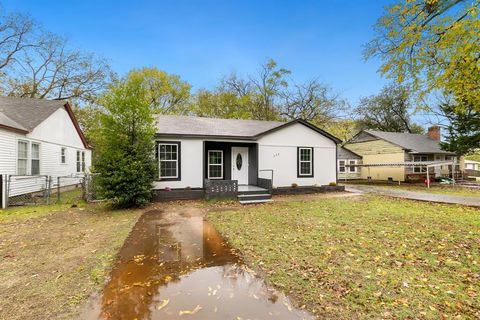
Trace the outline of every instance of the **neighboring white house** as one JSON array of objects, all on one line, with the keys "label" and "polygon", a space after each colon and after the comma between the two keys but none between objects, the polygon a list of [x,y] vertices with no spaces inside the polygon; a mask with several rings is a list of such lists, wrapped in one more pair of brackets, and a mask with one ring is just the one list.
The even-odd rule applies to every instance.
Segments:
[{"label": "neighboring white house", "polygon": [[[13,196],[38,191],[44,184],[44,176],[52,176],[54,184],[58,176],[81,176],[91,167],[91,151],[68,102],[56,100],[49,100],[7,97],[0,97],[0,173],[5,181],[10,174],[16,180],[15,185],[11,185],[9,196]],[[3,180],[3,192],[5,197],[6,184]]]},{"label": "neighboring white house", "polygon": [[157,120],[156,156],[159,164],[159,176],[154,185],[154,189],[204,189],[207,181],[237,181],[239,186],[255,186],[273,178],[273,188],[297,186],[321,186],[337,181],[336,164],[336,147],[340,140],[303,120],[296,120],[288,122],[207,118],[183,116],[170,116],[158,115]]}]

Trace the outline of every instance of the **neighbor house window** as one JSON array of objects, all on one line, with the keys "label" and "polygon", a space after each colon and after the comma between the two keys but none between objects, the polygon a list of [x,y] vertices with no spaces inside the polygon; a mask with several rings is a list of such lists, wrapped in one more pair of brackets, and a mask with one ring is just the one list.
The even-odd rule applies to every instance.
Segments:
[{"label": "neighbor house window", "polygon": [[159,143],[158,146],[159,171],[160,179],[175,179],[179,178],[179,143]]},{"label": "neighbor house window", "polygon": [[18,141],[18,145],[17,164],[17,174],[20,175],[27,175],[28,173],[28,142],[24,141]]},{"label": "neighbor house window", "polygon": [[31,175],[39,175],[40,173],[40,145],[37,143],[32,143],[31,146]]},{"label": "neighbor house window", "polygon": [[208,179],[223,179],[223,151],[221,150],[209,150],[208,153]]},{"label": "neighbor house window", "polygon": [[298,176],[301,177],[313,177],[313,148],[309,148],[299,147],[298,150],[298,156],[297,154],[298,162],[297,166],[298,170]]},{"label": "neighbor house window", "polygon": [[340,160],[339,163],[339,172],[343,172],[342,173],[346,172],[346,168],[345,165],[346,161],[342,160]]},{"label": "neighbor house window", "polygon": [[[355,173],[357,171],[357,167],[351,166],[349,168],[349,172]],[[356,165],[357,161],[355,160],[350,160],[349,163],[351,165]]]},{"label": "neighbor house window", "polygon": [[[413,158],[414,162],[427,162],[428,160],[428,156],[426,155],[415,155]],[[425,173],[427,172],[427,168],[424,166],[417,166],[413,168],[414,173]]]},{"label": "neighbor house window", "polygon": [[61,164],[66,164],[66,149],[67,148],[63,147],[61,149]]}]

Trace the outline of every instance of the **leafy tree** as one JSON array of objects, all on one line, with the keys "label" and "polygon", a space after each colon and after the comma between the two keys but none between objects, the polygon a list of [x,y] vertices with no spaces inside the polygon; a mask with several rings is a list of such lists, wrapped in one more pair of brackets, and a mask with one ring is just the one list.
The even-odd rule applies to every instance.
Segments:
[{"label": "leafy tree", "polygon": [[412,108],[410,102],[409,91],[404,87],[391,84],[383,88],[379,94],[368,97],[361,98],[359,105],[355,111],[358,117],[358,121],[363,128],[383,131],[394,132],[423,133],[423,128],[411,121]]},{"label": "leafy tree", "polygon": [[480,163],[480,149],[477,149],[472,152],[472,153],[469,154],[464,158],[475,161],[479,161]]},{"label": "leafy tree", "polygon": [[99,174],[99,183],[106,198],[114,201],[120,207],[143,206],[151,199],[151,190],[156,171],[156,167],[153,155],[155,129],[154,125],[153,110],[151,102],[151,93],[145,85],[145,79],[141,73],[133,71],[124,78],[117,81],[111,85],[109,89],[100,99],[100,104],[105,109],[105,113],[101,115],[101,126],[96,134],[96,151],[98,155],[97,161],[94,167]]},{"label": "leafy tree", "polygon": [[198,116],[224,118],[249,119],[255,118],[254,117],[253,111],[256,104],[255,99],[250,93],[242,96],[237,96],[234,92],[222,91],[213,91],[201,90],[195,95],[193,104],[190,109],[190,112]]},{"label": "leafy tree", "polygon": [[138,70],[134,70],[130,72],[130,76],[141,79],[142,85],[146,91],[146,95],[145,97],[156,113],[169,114],[173,114],[184,113],[186,105],[190,97],[190,93],[191,85],[183,80],[178,76],[161,71],[156,68],[143,68]]},{"label": "leafy tree", "polygon": [[460,108],[454,103],[453,102],[446,100],[439,105],[441,116],[448,121],[445,127],[447,132],[444,136],[445,140],[442,144],[442,147],[446,150],[465,155],[473,152],[480,148],[480,111],[471,106],[466,107],[465,104]]},{"label": "leafy tree", "polygon": [[353,136],[359,132],[361,128],[361,124],[357,121],[352,119],[334,119],[327,122],[318,123],[314,121],[312,122],[322,129],[330,133],[341,140],[344,143],[350,140]]},{"label": "leafy tree", "polygon": [[35,98],[64,99],[71,99],[92,102],[101,91],[105,89],[113,75],[106,61],[95,56],[95,55],[71,48],[66,39],[44,30],[42,26],[28,16],[13,13],[0,15],[0,93],[4,95]]},{"label": "leafy tree", "polygon": [[400,0],[386,8],[385,14],[380,18],[375,26],[376,37],[366,47],[364,54],[366,58],[377,57],[381,58],[383,63],[380,69],[381,73],[402,82],[410,82],[414,91],[422,98],[428,94],[436,91],[452,93],[456,100],[463,102],[456,107],[473,106],[476,110],[480,110],[480,36],[479,1],[455,0]]}]

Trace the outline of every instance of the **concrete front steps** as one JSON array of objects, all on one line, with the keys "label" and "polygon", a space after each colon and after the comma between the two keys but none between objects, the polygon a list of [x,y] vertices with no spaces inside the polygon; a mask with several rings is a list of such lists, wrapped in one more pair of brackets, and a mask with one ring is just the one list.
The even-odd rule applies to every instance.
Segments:
[{"label": "concrete front steps", "polygon": [[238,196],[237,196],[240,203],[244,205],[249,204],[258,204],[260,203],[273,202],[272,195],[265,189],[261,190],[249,191],[239,191]]}]

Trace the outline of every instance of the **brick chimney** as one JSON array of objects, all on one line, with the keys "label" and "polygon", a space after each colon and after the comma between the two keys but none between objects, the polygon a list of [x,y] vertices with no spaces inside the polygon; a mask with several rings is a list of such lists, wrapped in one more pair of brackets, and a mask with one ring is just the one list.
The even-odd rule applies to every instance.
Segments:
[{"label": "brick chimney", "polygon": [[441,137],[441,133],[440,126],[436,125],[429,127],[428,130],[427,136],[431,139],[432,139],[439,142]]}]

